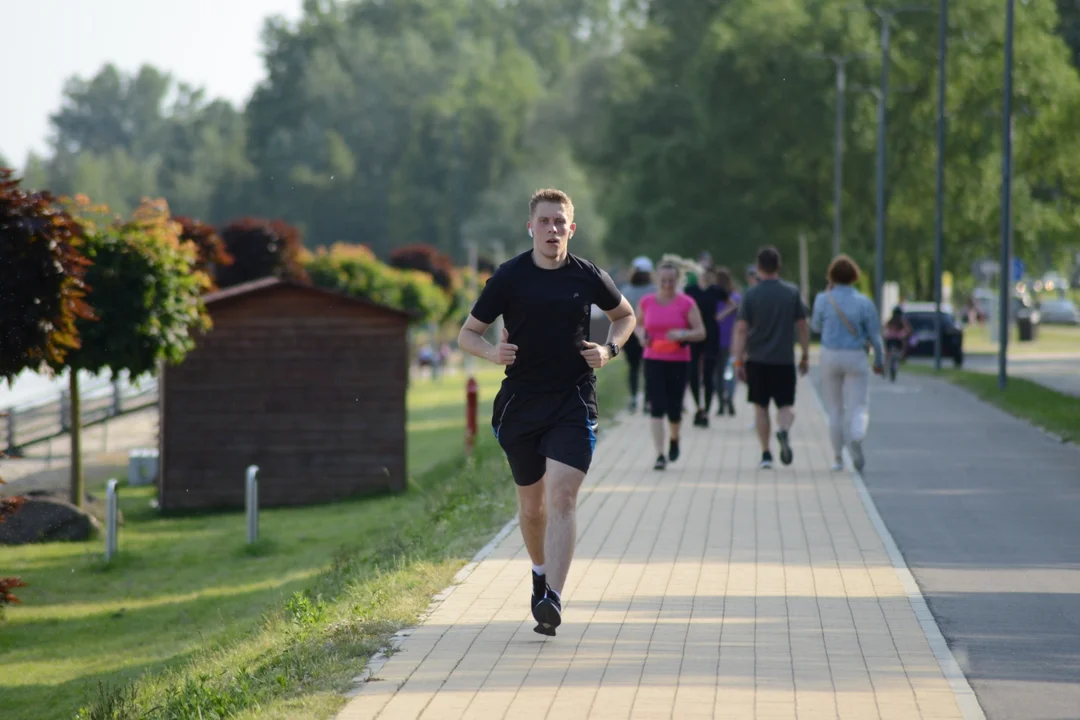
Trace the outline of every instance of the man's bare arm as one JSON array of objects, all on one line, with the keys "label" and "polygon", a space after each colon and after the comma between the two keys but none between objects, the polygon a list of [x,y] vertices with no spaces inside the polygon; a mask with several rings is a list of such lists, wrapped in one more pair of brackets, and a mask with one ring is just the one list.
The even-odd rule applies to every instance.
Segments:
[{"label": "man's bare arm", "polygon": [[734,330],[731,346],[731,356],[736,363],[743,363],[748,332],[748,323],[744,320],[737,320]]},{"label": "man's bare arm", "polygon": [[608,336],[607,342],[617,344],[620,348],[624,346],[636,327],[637,323],[634,309],[624,296],[616,308],[605,313],[611,323]]},{"label": "man's bare arm", "polygon": [[808,358],[809,354],[810,340],[811,333],[808,321],[804,318],[796,321],[796,327],[797,341],[801,349],[803,359]]},{"label": "man's bare arm", "polygon": [[495,347],[483,337],[490,325],[479,320],[470,314],[459,333],[458,344],[461,349],[470,354],[488,361],[501,365],[512,365],[516,358],[517,345],[508,344],[508,333],[504,326],[503,335],[499,344]]}]

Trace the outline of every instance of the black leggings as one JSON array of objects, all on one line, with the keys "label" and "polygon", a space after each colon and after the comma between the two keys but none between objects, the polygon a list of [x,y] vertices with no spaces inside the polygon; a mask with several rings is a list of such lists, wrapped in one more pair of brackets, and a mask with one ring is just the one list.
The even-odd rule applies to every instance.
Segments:
[{"label": "black leggings", "polygon": [[661,418],[666,415],[673,424],[681,421],[683,399],[685,392],[688,363],[680,361],[672,361],[644,359],[644,372],[647,392],[650,404],[650,415],[654,418]]},{"label": "black leggings", "polygon": [[[708,412],[711,407],[713,395],[715,394],[718,357],[704,353],[705,343],[696,343],[691,346],[692,357],[690,365],[689,381],[691,393],[696,407]],[[705,396],[703,406],[701,400],[701,393],[703,383]]]},{"label": "black leggings", "polygon": [[629,383],[631,398],[636,400],[639,384],[639,377],[641,369],[643,349],[636,335],[632,334],[621,351],[626,355],[629,366]]}]

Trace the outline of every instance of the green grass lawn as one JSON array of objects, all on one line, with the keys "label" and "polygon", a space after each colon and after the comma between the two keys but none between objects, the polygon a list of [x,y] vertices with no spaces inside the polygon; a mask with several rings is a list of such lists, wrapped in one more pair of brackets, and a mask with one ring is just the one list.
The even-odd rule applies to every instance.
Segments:
[{"label": "green grass lawn", "polygon": [[[968,390],[981,399],[994,405],[1017,417],[1024,419],[1068,441],[1075,442],[1080,439],[1080,399],[1056,391],[1022,378],[1009,377],[1004,392],[998,388],[998,379],[996,375],[943,367],[939,377]],[[925,375],[937,375],[932,367],[912,363],[905,366],[904,371]]]},{"label": "green grass lawn", "polygon": [[[17,591],[24,604],[10,607],[0,628],[0,702],[5,720],[72,717],[87,702],[80,718],[200,720],[215,718],[328,718],[342,705],[341,691],[396,630],[413,622],[436,593],[515,511],[515,493],[504,459],[489,431],[490,406],[502,374],[496,368],[477,373],[481,385],[479,443],[472,459],[462,457],[464,425],[464,377],[415,381],[409,395],[409,447],[410,487],[406,493],[305,508],[264,510],[260,519],[260,543],[249,549],[244,544],[244,513],[162,518],[148,506],[154,488],[122,487],[120,504],[126,520],[120,531],[120,553],[110,566],[103,565],[101,541],[0,548],[0,575],[20,575],[30,586]],[[619,361],[599,374],[602,410],[609,417],[625,400],[625,366]]]},{"label": "green grass lawn", "polygon": [[[1038,328],[1035,340],[1028,342],[1019,342],[1015,328],[1013,328],[1009,337],[1008,355],[1018,357],[1035,354],[1052,353],[1080,352],[1080,327],[1046,325],[1042,325]],[[998,353],[998,344],[990,342],[990,327],[973,325],[964,329],[964,353]]]}]

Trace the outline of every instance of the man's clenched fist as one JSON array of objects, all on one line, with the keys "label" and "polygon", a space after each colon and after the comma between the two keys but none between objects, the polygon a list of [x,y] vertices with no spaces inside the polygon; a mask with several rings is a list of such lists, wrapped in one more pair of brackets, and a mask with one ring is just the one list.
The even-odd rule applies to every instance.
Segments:
[{"label": "man's clenched fist", "polygon": [[500,365],[508,366],[513,364],[516,360],[517,345],[509,343],[509,332],[504,326],[501,333],[501,340],[495,347],[496,352],[494,362]]},{"label": "man's clenched fist", "polygon": [[608,348],[591,342],[583,342],[581,354],[585,359],[590,368],[596,369],[601,368],[610,360],[610,354]]}]

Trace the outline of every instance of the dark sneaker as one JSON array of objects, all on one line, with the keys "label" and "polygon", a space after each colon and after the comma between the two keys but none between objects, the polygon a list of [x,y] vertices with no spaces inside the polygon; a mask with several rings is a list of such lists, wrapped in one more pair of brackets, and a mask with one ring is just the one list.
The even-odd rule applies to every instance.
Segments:
[{"label": "dark sneaker", "polygon": [[637,408],[637,400],[633,398],[628,401],[628,412],[632,414],[636,412]]},{"label": "dark sneaker", "polygon": [[666,469],[667,459],[666,461],[665,455],[660,454],[654,464],[653,469],[656,470],[662,470]]},{"label": "dark sneaker", "polygon": [[671,440],[669,443],[669,449],[668,458],[671,462],[675,462],[679,458],[680,454],[679,441],[675,440]]},{"label": "dark sneaker", "polygon": [[531,609],[534,609],[546,593],[547,584],[545,575],[539,575],[534,571],[532,571],[532,578],[533,586],[531,600]]},{"label": "dark sneaker", "polygon": [[779,430],[776,435],[780,445],[780,460],[785,465],[790,465],[793,461],[793,452],[789,443],[788,431],[784,430]]},{"label": "dark sneaker", "polygon": [[770,451],[766,450],[762,454],[761,460],[759,464],[759,469],[771,469],[773,466],[773,459],[772,455]]},{"label": "dark sneaker", "polygon": [[553,637],[556,633],[556,629],[561,623],[561,602],[549,586],[544,596],[533,609],[533,616],[538,624],[533,630],[540,634]]}]

